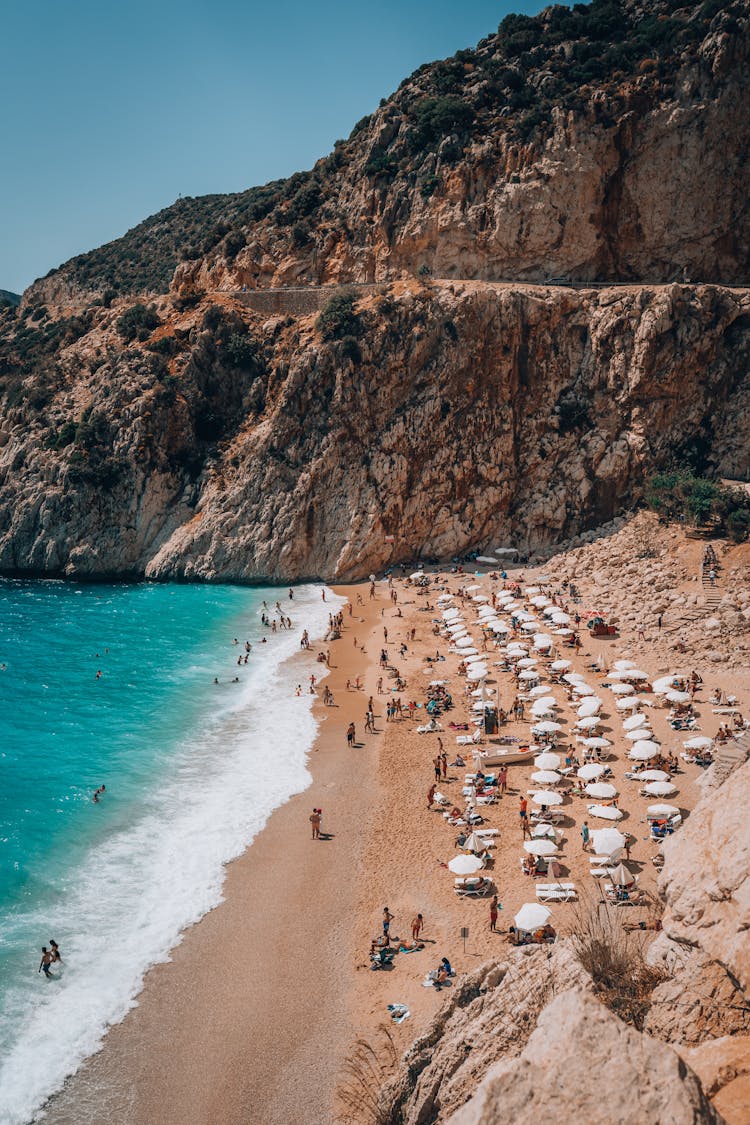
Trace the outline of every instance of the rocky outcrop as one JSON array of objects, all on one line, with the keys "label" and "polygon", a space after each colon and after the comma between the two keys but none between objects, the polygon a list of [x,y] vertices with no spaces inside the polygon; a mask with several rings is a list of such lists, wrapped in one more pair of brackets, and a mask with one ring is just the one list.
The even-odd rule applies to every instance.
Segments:
[{"label": "rocky outcrop", "polygon": [[[28,376],[0,428],[0,569],[11,571],[81,575],[128,574],[199,579],[354,578],[413,555],[449,557],[472,547],[508,542],[531,550],[596,524],[638,501],[646,475],[694,436],[711,434],[717,457],[739,423],[734,402],[747,380],[750,293],[711,287],[626,287],[579,293],[542,287],[410,284],[363,298],[356,308],[356,337],[324,341],[311,318],[261,320],[230,300],[181,309],[166,299],[158,305],[159,327],[125,349],[115,329],[121,310],[97,310],[86,332],[63,350],[54,376]],[[31,409],[37,391],[43,392],[42,406]]]},{"label": "rocky outcrop", "polygon": [[454,1125],[491,1125],[502,1120],[555,1118],[561,1125],[583,1120],[593,1125],[640,1125],[644,1122],[659,1122],[663,1125],[719,1125],[723,1120],[704,1092],[698,1079],[673,1049],[648,1039],[624,1024],[599,1003],[576,989],[556,997],[543,1011],[531,1038],[519,1056],[498,1062],[482,1082],[470,1103],[447,1119]]}]

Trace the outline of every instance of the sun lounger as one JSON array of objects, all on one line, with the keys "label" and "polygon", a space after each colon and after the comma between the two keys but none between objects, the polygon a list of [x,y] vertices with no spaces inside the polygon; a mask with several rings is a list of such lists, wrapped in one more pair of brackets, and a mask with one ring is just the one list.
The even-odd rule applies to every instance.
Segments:
[{"label": "sun lounger", "polygon": [[571,901],[577,899],[577,893],[575,884],[571,883],[558,883],[550,884],[536,883],[536,896],[539,901]]},{"label": "sun lounger", "polygon": [[590,866],[616,866],[620,860],[623,852],[623,848],[619,848],[608,855],[593,855],[589,857]]},{"label": "sun lounger", "polygon": [[492,880],[486,877],[479,878],[475,877],[457,877],[454,882],[454,893],[462,897],[479,896],[486,894],[492,886]]},{"label": "sun lounger", "polygon": [[429,724],[417,727],[416,731],[421,734],[428,733],[443,733],[443,727],[439,723]]},{"label": "sun lounger", "polygon": [[478,729],[473,735],[461,735],[456,737],[456,741],[458,745],[468,745],[481,743],[481,736],[482,732]]}]

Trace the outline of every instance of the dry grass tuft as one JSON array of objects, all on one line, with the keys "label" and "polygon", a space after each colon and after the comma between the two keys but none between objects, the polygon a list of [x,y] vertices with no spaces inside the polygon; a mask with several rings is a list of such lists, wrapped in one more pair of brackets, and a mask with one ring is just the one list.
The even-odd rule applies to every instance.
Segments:
[{"label": "dry grass tuft", "polygon": [[385,1083],[393,1074],[398,1064],[399,1054],[390,1029],[382,1024],[376,1034],[375,1044],[362,1038],[356,1040],[344,1063],[342,1080],[337,1092],[342,1111],[337,1115],[340,1125],[387,1125],[391,1120],[390,1110],[381,1104],[380,1094]]},{"label": "dry grass tuft", "polygon": [[625,1022],[642,1031],[651,1002],[651,995],[655,987],[667,978],[664,972],[647,964],[645,956],[649,940],[643,931],[628,932],[623,929],[621,915],[606,904],[593,902],[582,902],[577,909],[572,943],[579,960],[594,982],[595,992],[605,1005]]}]

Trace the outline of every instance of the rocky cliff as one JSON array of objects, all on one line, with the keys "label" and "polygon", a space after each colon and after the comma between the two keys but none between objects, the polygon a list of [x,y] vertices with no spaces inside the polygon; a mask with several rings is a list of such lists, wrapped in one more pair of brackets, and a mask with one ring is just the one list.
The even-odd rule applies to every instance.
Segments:
[{"label": "rocky cliff", "polygon": [[532,549],[610,517],[640,499],[645,474],[697,443],[727,475],[748,473],[747,447],[732,444],[747,396],[750,293],[713,287],[637,287],[575,292],[561,288],[413,283],[339,303],[326,317],[259,319],[231,299],[184,308],[177,297],[132,317],[130,310],[100,308],[68,328],[51,364],[37,341],[31,373],[8,385],[8,401],[0,432],[0,569],[78,575],[127,574],[233,579],[362,576],[394,559],[455,553],[504,541]]},{"label": "rocky cliff", "polygon": [[[64,266],[26,292],[20,310],[0,309],[0,570],[31,573],[242,579],[349,578],[415,555],[448,556],[501,542],[533,550],[608,519],[639,502],[645,477],[658,466],[685,461],[744,480],[750,468],[744,421],[750,412],[748,290],[722,286],[748,279],[748,0],[710,0],[681,6],[656,0],[646,9],[630,0],[596,0],[591,4],[508,18],[475,49],[421,68],[311,171],[234,196],[180,201],[119,240]],[[634,282],[595,289],[530,285],[551,274]],[[242,288],[272,296],[282,315],[254,313]],[[371,283],[352,293],[310,289],[320,283]],[[291,283],[307,287],[305,301],[274,291]],[[162,293],[172,287],[150,305],[125,294]]]},{"label": "rocky cliff", "polygon": [[179,200],[114,243],[74,259],[31,288],[28,301],[60,306],[85,303],[95,296],[165,291],[177,265],[176,285],[182,292],[296,284],[388,281],[423,270],[444,278],[537,281],[560,275],[579,280],[658,282],[684,280],[750,283],[750,218],[746,196],[750,132],[748,0],[649,0],[593,0],[592,4],[549,7],[537,17],[508,16],[495,34],[443,61],[422,66],[311,170],[240,194]]}]

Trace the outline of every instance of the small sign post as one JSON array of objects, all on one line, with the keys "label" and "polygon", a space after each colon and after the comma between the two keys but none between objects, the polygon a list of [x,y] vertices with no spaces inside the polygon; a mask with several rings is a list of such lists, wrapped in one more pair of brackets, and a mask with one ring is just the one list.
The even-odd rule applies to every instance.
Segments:
[{"label": "small sign post", "polygon": [[463,940],[463,949],[464,955],[466,952],[466,941],[469,935],[469,927],[461,927],[460,931],[460,935]]}]

